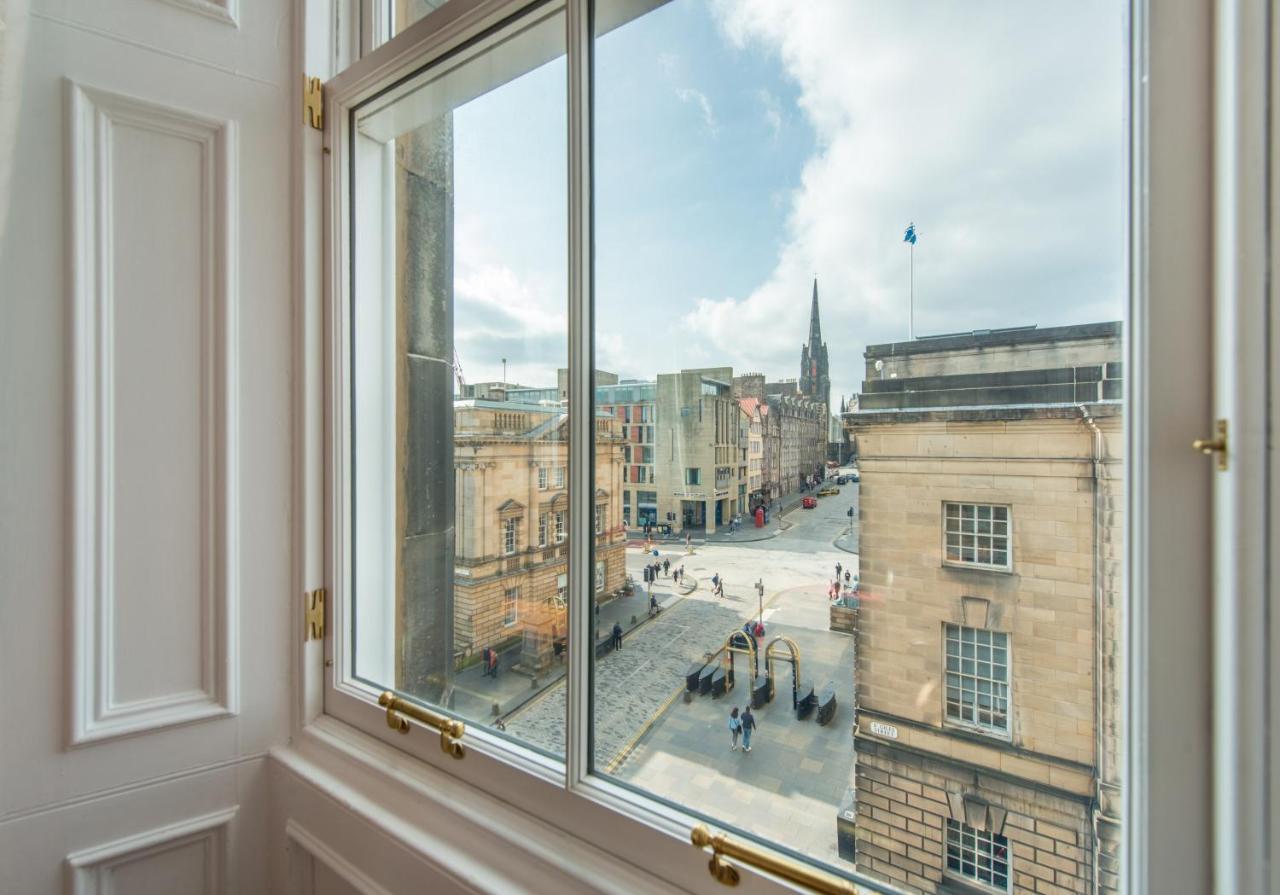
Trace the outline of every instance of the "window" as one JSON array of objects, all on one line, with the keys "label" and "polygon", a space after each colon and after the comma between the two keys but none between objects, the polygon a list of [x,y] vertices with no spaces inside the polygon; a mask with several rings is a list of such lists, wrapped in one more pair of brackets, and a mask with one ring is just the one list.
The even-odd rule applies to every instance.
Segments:
[{"label": "window", "polygon": [[502,622],[504,627],[512,627],[517,623],[519,614],[519,597],[520,591],[518,587],[504,589],[503,608],[503,618]]},{"label": "window", "polygon": [[1008,506],[946,502],[944,508],[945,562],[953,564],[981,566],[999,569],[1010,569],[1012,561],[1009,536],[1010,514]]},{"label": "window", "polygon": [[[1032,605],[1032,594],[1053,593],[1054,581],[1092,595],[1094,581],[1116,579],[1115,570],[1093,566],[1089,537],[1071,531],[1065,535],[1061,526],[1080,522],[1086,529],[1100,507],[1079,481],[1079,470],[1090,464],[1094,471],[1110,465],[1107,481],[1094,480],[1092,494],[1102,493],[1109,486],[1118,489],[1107,500],[1118,500],[1114,494],[1123,494],[1124,457],[1097,459],[1081,455],[1063,477],[1073,479],[1067,488],[1063,482],[1042,483],[1045,507],[1057,506],[1060,515],[1073,517],[1060,522],[1053,514],[1033,512],[1018,489],[1025,488],[1039,496],[1039,485],[1024,480],[1038,474],[1029,463],[1019,467],[1023,471],[963,468],[957,457],[972,466],[980,465],[964,449],[986,448],[989,436],[966,439],[968,423],[987,424],[989,421],[966,419],[963,414],[973,410],[954,401],[960,395],[928,396],[926,383],[908,383],[896,391],[891,381],[928,378],[934,374],[928,363],[919,365],[928,375],[908,375],[914,355],[943,351],[944,339],[914,338],[905,302],[887,317],[883,330],[869,331],[866,336],[843,330],[832,313],[823,330],[833,349],[844,353],[840,364],[847,370],[838,372],[834,362],[828,372],[825,346],[820,339],[809,344],[809,333],[815,333],[819,307],[826,309],[846,302],[858,302],[848,271],[841,268],[841,260],[818,253],[822,268],[832,267],[830,293],[824,293],[820,306],[817,283],[784,283],[796,279],[794,270],[770,268],[769,260],[775,257],[811,258],[802,249],[814,247],[788,245],[751,246],[765,269],[758,277],[761,282],[736,282],[722,287],[732,299],[671,308],[668,318],[688,327],[690,307],[696,307],[698,328],[676,335],[658,331],[652,335],[653,345],[676,346],[675,357],[696,338],[697,351],[687,355],[698,370],[673,370],[674,362],[665,355],[633,343],[639,304],[620,287],[646,268],[645,247],[662,235],[643,232],[649,221],[664,221],[669,228],[679,219],[673,208],[662,208],[672,195],[688,196],[708,212],[699,224],[708,233],[725,232],[735,239],[749,239],[752,235],[734,222],[745,218],[743,208],[751,208],[749,197],[736,197],[732,203],[719,200],[713,191],[702,197],[681,189],[682,183],[627,182],[625,173],[640,171],[643,176],[658,172],[663,177],[674,176],[660,165],[646,163],[646,152],[691,162],[700,157],[718,159],[721,165],[734,162],[727,145],[741,146],[744,128],[768,128],[764,134],[757,134],[762,145],[767,145],[776,126],[779,139],[786,141],[787,127],[810,126],[801,142],[784,145],[778,156],[805,159],[811,145],[838,146],[853,156],[869,150],[866,135],[848,134],[833,144],[823,128],[840,125],[847,118],[836,109],[820,122],[809,121],[806,104],[811,98],[805,91],[809,88],[792,73],[771,83],[774,89],[747,94],[761,101],[754,123],[746,121],[727,96],[715,96],[716,85],[712,77],[706,83],[694,83],[705,72],[666,72],[667,82],[651,55],[637,52],[638,35],[643,33],[660,45],[679,46],[681,33],[663,35],[663,28],[672,28],[671,22],[663,23],[664,14],[646,18],[644,26],[618,25],[612,18],[609,32],[598,37],[598,65],[593,69],[596,91],[594,179],[590,191],[595,207],[594,230],[583,240],[586,248],[598,250],[594,257],[598,269],[587,279],[589,294],[585,300],[573,293],[573,308],[578,301],[592,300],[596,331],[588,336],[597,340],[595,356],[627,382],[631,376],[642,380],[636,391],[647,397],[654,394],[655,405],[634,406],[612,415],[607,423],[596,420],[596,463],[604,453],[617,456],[629,467],[624,479],[622,470],[606,486],[615,490],[619,481],[646,481],[654,489],[652,501],[636,501],[635,518],[670,521],[675,534],[699,532],[699,562],[710,572],[716,569],[716,554],[730,544],[723,530],[734,525],[735,517],[747,514],[748,495],[755,502],[757,491],[782,499],[777,513],[770,506],[769,523],[777,532],[767,546],[755,546],[742,537],[733,543],[735,565],[758,564],[759,575],[752,569],[729,575],[731,596],[740,597],[757,577],[764,578],[764,600],[756,607],[749,605],[753,600],[739,599],[719,604],[720,615],[712,619],[690,619],[687,626],[708,641],[675,645],[679,659],[696,660],[712,652],[716,662],[737,662],[738,692],[732,698],[743,699],[743,681],[755,676],[744,674],[743,663],[753,659],[743,654],[725,655],[723,629],[739,630],[756,615],[765,615],[769,607],[786,610],[789,596],[784,590],[805,591],[806,599],[824,613],[821,624],[793,631],[785,611],[774,611],[768,639],[787,637],[800,644],[806,667],[819,691],[829,679],[839,694],[841,711],[857,704],[872,717],[876,710],[923,723],[917,714],[928,716],[928,724],[937,725],[936,700],[923,700],[924,708],[892,689],[869,685],[864,692],[874,696],[866,705],[854,701],[858,694],[851,674],[846,674],[850,657],[840,652],[844,644],[820,639],[815,634],[832,634],[838,617],[833,612],[849,605],[832,603],[830,620],[826,615],[825,588],[831,583],[831,565],[839,560],[857,583],[859,556],[868,575],[863,593],[866,594],[860,622],[867,630],[875,630],[881,639],[873,636],[865,641],[874,644],[887,642],[904,633],[887,627],[885,606],[901,605],[899,598],[911,601],[927,617],[930,628],[944,627],[944,724],[1010,735],[1016,694],[1012,691],[1008,662],[1009,634],[987,630],[982,624],[960,626],[944,622],[946,618],[955,618],[954,608],[948,605],[944,615],[936,603],[944,596],[954,600],[957,580],[969,584],[995,581],[994,576],[937,569],[938,501],[945,494],[950,500],[942,503],[944,564],[1005,571],[1012,568],[1012,503],[1016,502],[1019,510],[1019,574],[1031,578],[1042,574],[1037,567],[1060,563],[1059,573],[1072,579],[1045,574],[1048,590],[1027,588],[1025,594],[1009,595],[1010,600]],[[695,768],[708,774],[726,776],[722,747],[714,757],[663,751],[677,739],[670,734],[686,722],[711,724],[714,709],[709,700],[678,701],[669,706],[658,704],[652,711],[633,713],[645,728],[627,727],[627,719],[610,714],[623,662],[643,658],[643,633],[626,632],[629,639],[625,656],[596,660],[594,677],[584,679],[594,691],[594,704],[583,701],[591,735],[587,740],[597,748],[584,762],[574,763],[589,776],[613,777],[630,787],[636,797],[655,797],[676,806],[706,816],[710,821],[733,829],[731,832],[781,845],[838,869],[853,872],[836,851],[834,835],[830,829],[804,831],[776,822],[777,814],[766,809],[741,813],[712,797],[701,801],[688,787],[681,789],[682,774],[670,768]],[[569,489],[574,508],[573,532],[586,534],[588,523],[598,537],[574,554],[575,566],[570,576],[558,569],[544,569],[539,580],[524,587],[530,601],[521,619],[527,627],[534,609],[555,601],[562,605],[582,600],[589,580],[595,593],[603,593],[606,569],[619,578],[636,569],[634,547],[624,547],[605,561],[596,542],[605,531],[602,506],[596,504],[591,522],[585,519],[586,497],[601,483],[589,481],[585,470],[567,468],[566,434],[557,430],[558,420],[539,418],[536,412],[504,413],[496,419],[509,430],[512,416],[528,417],[529,432],[556,432],[541,459],[546,465],[537,467],[536,490],[546,491],[551,482],[556,489]],[[804,379],[821,368],[824,375],[848,377],[841,395],[862,389],[860,406],[868,409],[868,416],[842,420],[847,429],[857,428],[867,453],[861,499],[856,486],[846,490],[840,497],[818,500],[800,513],[800,483],[818,479],[828,448],[826,415],[814,410],[807,398],[794,396],[802,390],[811,393],[819,386]],[[1098,307],[1106,307],[1104,300],[1064,299],[1046,304],[992,305],[991,319],[1006,326],[978,333],[965,330],[974,325],[937,293],[927,297],[935,302],[930,308],[923,292],[915,296],[917,319],[929,319],[928,335],[955,331],[972,342],[997,339],[1003,329],[1022,325],[1021,310],[1030,314],[1051,306],[1053,314],[1046,314],[1039,328],[1093,325],[1072,312],[1095,313]],[[770,48],[772,39],[760,23],[732,19],[734,3],[701,7],[685,0],[664,4],[667,9],[698,9],[707,15],[706,39],[725,43],[714,47],[720,53],[740,54],[767,68],[769,65],[785,69],[786,56],[777,52],[759,52]],[[491,512],[490,489],[503,473],[470,476],[465,460],[470,458],[459,448],[458,496],[459,507],[459,581],[480,564],[464,565],[470,543],[478,544],[477,555],[493,554],[494,532],[464,532],[467,507],[478,513]],[[736,339],[726,339],[737,320],[759,326],[758,291],[772,300],[768,328],[776,331],[778,343],[791,344],[799,340],[808,352],[822,353],[821,363],[814,361],[808,374],[801,370],[802,379],[797,382],[793,361],[774,363],[769,352],[755,352],[755,346],[742,344],[741,332]],[[1115,245],[1123,245],[1123,233],[1115,222],[1089,232],[1098,258],[1111,258],[1111,262],[1086,263],[1089,282],[1098,286],[1099,295],[1122,295],[1126,282],[1123,253],[1112,251]],[[838,243],[851,253],[862,250],[855,246],[860,241],[882,245],[886,240],[896,242],[896,235],[874,232],[878,224],[855,204],[845,202],[811,205],[807,212],[820,218],[830,214],[831,220],[814,224],[845,227],[844,240]],[[745,371],[765,366],[757,393],[762,407],[768,403],[770,422],[761,441],[736,439],[734,420],[739,419],[739,379],[751,376]],[[1011,381],[1030,373],[1026,378],[1047,393],[1065,383],[1085,382],[1079,375],[1052,371],[1053,375],[1039,376],[1040,371],[1025,356],[1014,359],[1013,369],[959,369],[939,375],[1008,377]],[[979,83],[974,90],[1009,116],[1011,130],[1038,147],[1045,136],[1032,115],[1019,125],[1020,110],[1031,106],[1004,99],[1003,95]],[[1075,401],[1053,391],[1054,414],[1046,414],[1044,424],[1066,430],[1060,437],[1053,435],[1055,449],[1069,441],[1074,445],[1088,425],[1075,413]],[[845,789],[858,783],[852,775],[852,756],[840,753],[841,759],[849,758],[849,776],[841,778],[842,768],[825,767],[821,791],[810,794],[815,802],[815,814],[835,808]],[[664,116],[682,112],[703,131],[695,135],[688,127],[644,127],[617,114],[617,110],[662,106]],[[1053,182],[1061,173],[1052,153],[1017,160],[998,154],[990,159],[990,172],[1003,176],[1008,165],[1033,167],[1034,179]],[[892,656],[871,664],[885,675],[900,675],[903,684],[900,690],[922,693],[922,687],[937,688],[937,668],[932,666],[926,682],[908,662],[896,664]],[[1090,131],[1090,152],[1123,160],[1125,140],[1113,144],[1105,137],[1121,130],[1100,112],[1097,131]],[[554,524],[554,542],[559,544],[569,535],[567,509],[552,510],[565,502],[543,504],[555,513],[554,523],[543,514],[539,515],[538,543],[547,543],[548,526]],[[815,559],[798,577],[770,551],[787,549],[807,538],[802,551]],[[1093,109],[1099,94],[1107,91],[1105,77],[1087,79],[1078,93],[1071,93],[1072,108]],[[928,254],[930,233],[924,228],[921,245],[902,245],[902,265],[940,263],[937,256]],[[1075,746],[1055,743],[1043,730],[1033,738],[1045,748],[1058,749],[1061,744],[1063,753],[1053,752],[1053,757],[1077,766],[1099,766],[1084,754],[1065,754]],[[970,842],[971,856],[957,858],[959,867],[949,867],[949,872],[999,887],[999,881],[993,870],[988,880],[967,873],[965,866],[978,867],[979,842]],[[1126,193],[1110,181],[1091,181],[1090,196],[1105,199],[1112,212],[1121,204]],[[536,371],[522,371],[517,380],[533,386],[551,386],[559,370],[544,361]],[[1039,667],[1039,681],[1074,685],[1082,671],[1054,668],[1050,662]],[[655,633],[703,607],[676,608],[664,613],[664,620],[646,621],[642,627]],[[1120,325],[1114,323],[1121,315],[1108,310],[1099,322],[1115,325],[1096,339],[1109,343],[1106,350],[1120,351]],[[885,43],[907,60],[915,51],[908,31],[885,35]],[[956,59],[970,73],[985,73],[990,59],[972,58],[967,44],[956,49]],[[540,280],[524,276],[518,256],[503,268],[532,295],[540,287]],[[946,826],[930,842],[932,853],[951,861],[952,831]],[[689,283],[664,284],[663,295],[687,304],[697,301]],[[816,737],[844,728],[839,715],[834,726],[809,724],[786,727],[788,735],[798,731]],[[1036,200],[1019,211],[1042,223],[1050,219],[1050,204],[1035,192]],[[764,797],[768,782],[744,770],[733,783]],[[929,145],[941,147],[940,156],[956,152],[952,165],[971,165],[974,160],[964,158],[963,146],[953,146],[945,138]],[[886,294],[897,295],[905,281],[926,285],[925,277],[912,280],[895,274],[878,284]],[[793,709],[781,698],[760,713],[772,713],[771,723],[790,721]],[[1118,427],[1126,407],[1114,406],[1088,409],[1095,415],[1088,420],[1110,419]],[[462,301],[478,282],[487,284],[499,279],[457,276],[457,300]],[[471,163],[462,149],[482,145],[484,136],[471,132],[470,139],[458,138],[460,171]],[[518,714],[505,729],[517,739],[539,726]],[[1028,653],[1030,647],[1019,640],[1020,691],[1030,689],[1021,669],[1036,666]],[[625,90],[660,84],[646,105],[629,101]],[[788,695],[786,658],[772,657],[780,695]],[[563,741],[557,744],[554,736],[536,740],[531,735],[526,740],[551,755],[563,752]],[[801,185],[800,168],[787,172],[779,187],[784,197]],[[1020,291],[1037,290],[1035,297],[1046,302],[1052,282],[1020,283]],[[642,438],[653,445],[638,453],[627,448],[618,452],[619,439]],[[664,64],[678,65],[680,59],[707,59],[707,67],[714,70],[716,55],[673,54]],[[971,196],[969,201],[994,215],[999,197]],[[642,133],[661,133],[669,137],[669,146],[647,148]],[[966,357],[963,363],[998,363],[1008,352],[979,352],[979,361]],[[876,375],[877,348],[884,348],[888,366],[883,385]],[[668,389],[664,377],[691,374],[687,388]],[[921,412],[921,406],[892,406],[907,400],[939,398],[939,403]],[[555,699],[532,699],[529,712],[536,706],[549,712],[564,704]],[[1064,707],[1067,713],[1089,716],[1099,707],[1092,703]],[[518,549],[519,530],[503,530],[505,550]],[[660,414],[668,424],[654,441],[651,427],[644,424]],[[537,257],[547,253],[535,244],[520,244],[520,251],[512,254]],[[702,491],[701,468],[713,468],[715,488]],[[469,124],[466,108],[452,113],[460,135]],[[910,429],[926,418],[947,417],[947,425]],[[1037,30],[1018,31],[1018,40],[1034,49]],[[1082,753],[1091,749],[1089,734],[1070,738]],[[575,342],[573,375],[580,375],[583,346]],[[988,837],[987,869],[991,870],[995,845],[1003,845],[998,839]],[[955,233],[938,232],[936,246],[953,245]],[[552,303],[545,315],[545,320],[557,321],[563,309]],[[982,412],[1013,429],[1014,418],[1007,420],[985,407]],[[754,451],[766,457],[764,483],[756,481],[762,461],[756,459]],[[1069,246],[1054,244],[1046,253],[1072,255]],[[478,380],[464,351],[460,363],[468,369],[468,379]],[[940,231],[956,218],[935,217],[934,227]],[[1007,850],[1000,855],[1005,886],[1008,884]],[[919,563],[923,558],[935,565],[931,572],[921,574]],[[869,723],[855,735],[855,753],[859,747],[858,739],[870,731]],[[681,279],[679,263],[671,265],[673,282]],[[1064,543],[1034,543],[1041,534]],[[1078,623],[1055,618],[1051,623],[1066,628]],[[1022,331],[1010,344],[1035,339]],[[850,41],[858,40],[859,29],[853,28],[844,36]],[[866,514],[854,514],[858,501],[865,500]],[[554,599],[548,596],[550,577],[556,578]],[[475,194],[458,189],[459,203]],[[662,458],[653,469],[636,464]],[[617,3],[597,2],[598,9],[612,9]],[[919,451],[918,455],[904,458],[893,452]],[[953,485],[958,477],[969,479],[959,490]],[[1019,729],[1029,717],[1019,708]],[[575,577],[574,593],[568,593],[568,577]],[[883,340],[881,344],[862,344],[862,338]],[[871,816],[860,833],[869,837]],[[778,516],[786,515],[788,528],[778,525]],[[387,555],[398,556],[399,545],[394,543]],[[776,161],[758,160],[763,171]],[[874,33],[877,23],[869,21],[861,23]],[[1108,593],[1107,605],[1123,604]],[[1052,554],[1054,560],[1042,564],[1038,557]],[[671,81],[682,84],[672,98]],[[610,400],[619,401],[620,392],[611,389]],[[874,130],[874,115],[867,119],[867,130]],[[630,517],[630,502],[624,500],[624,515]],[[562,561],[567,550],[551,550]],[[873,71],[862,71],[873,82],[877,77]],[[1067,468],[1056,453],[1052,462]],[[460,266],[465,242],[459,240]],[[976,739],[968,731],[961,732],[970,742]],[[671,11],[664,17],[670,21],[679,17]],[[980,500],[1003,500],[1007,503],[980,503]],[[1101,554],[1100,564],[1116,553]],[[897,139],[900,147],[916,144]],[[504,350],[501,353],[519,357],[518,352]],[[547,291],[563,296],[564,288]],[[1084,694],[1086,687],[1076,687],[1073,692]],[[562,380],[557,392],[567,394]],[[528,495],[528,478],[526,473],[523,487]],[[698,414],[693,414],[691,404],[698,403]],[[1069,51],[1054,58],[1061,63]],[[702,532],[706,532],[706,546],[701,545]],[[785,207],[787,214],[795,213],[795,207]],[[999,465],[1000,457],[993,458],[991,466]],[[859,382],[862,370],[866,369],[866,379]],[[662,772],[664,760],[669,760],[666,773]],[[893,431],[873,427],[901,427]],[[842,383],[830,384],[833,393]],[[586,570],[591,569],[595,577],[587,578]],[[1080,638],[1062,641],[1079,644]],[[997,586],[1004,586],[1010,579],[1006,577]],[[1058,471],[1045,469],[1046,477]],[[547,678],[534,685],[543,688]],[[712,369],[712,365],[723,365],[723,370]],[[1005,271],[1012,279],[1012,265]],[[467,343],[459,337],[460,350]],[[937,360],[940,365],[956,359]],[[889,749],[886,740],[877,745]],[[795,15],[808,15],[807,11],[797,11]],[[352,340],[359,347],[359,334]],[[899,346],[893,353],[886,346]],[[765,222],[767,216],[751,219]],[[935,178],[946,172],[933,171]],[[728,30],[728,16],[734,30]],[[655,296],[659,290],[645,290]],[[899,310],[905,322],[897,320]],[[779,640],[778,651],[786,646]],[[760,283],[768,283],[767,293]],[[707,718],[695,714],[705,711]],[[780,111],[772,103],[781,103]]]},{"label": "window", "polygon": [[945,651],[946,657],[945,690],[947,720],[1003,733],[1009,729],[1009,668],[1008,637],[1006,633],[948,624],[945,628]]},{"label": "window", "polygon": [[1003,835],[984,832],[948,817],[946,823],[946,867],[948,872],[992,887],[1003,891],[1009,889],[1011,856],[1007,838]]},{"label": "window", "polygon": [[504,555],[511,555],[517,552],[518,544],[518,519],[507,519],[503,521],[503,549]]},{"label": "window", "polygon": [[[504,25],[502,39],[483,39],[462,56],[426,61],[389,88],[351,105],[340,126],[345,175],[348,278],[341,291],[346,341],[341,387],[346,473],[350,563],[340,672],[366,688],[389,689],[462,716],[471,731],[478,728],[552,752],[511,730],[496,729],[492,693],[455,700],[469,670],[466,659],[498,644],[494,637],[514,623],[516,593],[551,595],[547,583],[567,566],[566,550],[521,558],[521,527],[532,493],[565,486],[569,456],[563,406],[545,400],[559,369],[567,368],[567,321],[552,295],[565,295],[567,226],[564,19],[560,11]],[[500,353],[478,346],[473,335],[490,329],[493,303],[519,302],[544,318],[538,330],[506,334]],[[521,274],[547,290],[539,306],[518,285],[471,287],[518,263]],[[566,629],[564,605],[538,612],[538,630]],[[520,659],[541,669],[550,646],[545,645]],[[546,231],[531,257],[525,239],[534,228]],[[521,146],[521,159],[487,150],[498,145]],[[511,389],[511,382],[533,382],[539,389]],[[557,544],[569,538],[559,517]],[[457,382],[464,369],[471,386]]]}]

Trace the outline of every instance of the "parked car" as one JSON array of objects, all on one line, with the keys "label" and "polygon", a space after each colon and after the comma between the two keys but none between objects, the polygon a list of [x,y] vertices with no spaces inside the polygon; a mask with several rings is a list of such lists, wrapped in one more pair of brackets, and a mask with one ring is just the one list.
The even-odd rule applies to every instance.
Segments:
[{"label": "parked car", "polygon": [[846,477],[850,483],[858,483],[860,480],[858,471],[855,470],[849,473]]},{"label": "parked car", "polygon": [[848,476],[840,475],[835,480],[836,485],[844,485],[848,483]]},{"label": "parked car", "polygon": [[802,507],[805,509],[809,509],[816,508],[817,504],[817,499],[812,496],[807,496],[802,499]]},{"label": "parked car", "polygon": [[823,485],[817,492],[819,497],[838,495],[840,491],[839,487],[833,483],[829,483]]}]

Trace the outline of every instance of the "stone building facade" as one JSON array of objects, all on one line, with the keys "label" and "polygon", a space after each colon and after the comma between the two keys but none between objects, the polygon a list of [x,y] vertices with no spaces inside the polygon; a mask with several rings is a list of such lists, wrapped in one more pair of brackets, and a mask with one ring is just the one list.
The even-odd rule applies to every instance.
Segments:
[{"label": "stone building facade", "polygon": [[780,494],[785,495],[798,491],[807,476],[820,475],[824,469],[827,452],[828,425],[825,405],[811,401],[800,396],[771,394],[766,397],[770,415],[777,418],[778,440],[777,450],[778,482]]},{"label": "stone building facade", "polygon": [[[455,402],[454,435],[456,506],[455,574],[453,635],[456,655],[460,660],[486,648],[507,645],[523,636],[524,621],[549,606],[562,609],[567,594],[568,550],[568,418],[562,409],[510,402],[468,400]],[[595,517],[596,558],[595,591],[599,597],[614,594],[625,586],[625,539],[620,500],[623,470],[621,426],[616,416],[597,415]]]},{"label": "stone building facade", "polygon": [[761,410],[761,402],[754,398],[743,398],[738,401],[741,411],[742,437],[745,441],[741,456],[744,464],[741,470],[740,494],[742,498],[739,502],[740,511],[747,512],[756,505],[767,500],[765,488],[764,464],[764,451],[765,428]]},{"label": "stone building facade", "polygon": [[655,463],[659,518],[664,521],[670,518],[674,531],[703,530],[710,533],[727,524],[738,509],[739,406],[732,393],[733,372],[729,367],[685,370],[657,376],[656,393],[657,415]]},{"label": "stone building facade", "polygon": [[1121,624],[1123,525],[1123,449],[1119,323],[979,333],[867,347],[867,377],[856,410],[844,416],[860,462],[861,606],[855,679],[859,712],[855,726],[857,864],[861,870],[914,892],[1005,891],[1043,895],[1115,891],[1118,886]]}]

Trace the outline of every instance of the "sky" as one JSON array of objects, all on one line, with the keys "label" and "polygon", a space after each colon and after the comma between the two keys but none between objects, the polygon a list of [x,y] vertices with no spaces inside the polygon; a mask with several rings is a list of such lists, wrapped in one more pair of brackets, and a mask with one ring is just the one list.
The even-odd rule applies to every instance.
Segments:
[{"label": "sky", "polygon": [[[596,366],[635,379],[693,366],[727,365],[774,379],[797,377],[816,275],[835,400],[859,390],[866,344],[907,339],[909,259],[902,231],[913,221],[920,233],[913,260],[915,333],[921,335],[1030,324],[1045,326],[1121,319],[1125,290],[1125,26],[1121,2],[859,2],[852,0],[675,0],[599,38],[596,53]],[[561,57],[455,111],[455,340],[467,380],[501,379],[504,356],[508,381],[549,386],[566,357],[565,68]]]}]

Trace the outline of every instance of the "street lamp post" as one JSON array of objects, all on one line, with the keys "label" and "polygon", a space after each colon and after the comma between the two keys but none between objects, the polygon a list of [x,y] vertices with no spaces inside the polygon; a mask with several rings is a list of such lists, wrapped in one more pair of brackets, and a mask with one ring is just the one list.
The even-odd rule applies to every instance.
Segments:
[{"label": "street lamp post", "polygon": [[758,595],[758,605],[759,609],[758,614],[758,621],[762,626],[763,620],[763,606],[762,601],[764,589],[762,579],[758,579],[755,585]]}]

